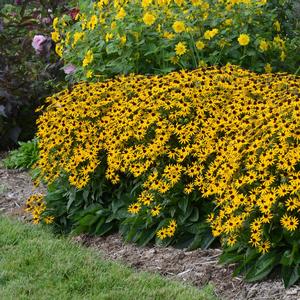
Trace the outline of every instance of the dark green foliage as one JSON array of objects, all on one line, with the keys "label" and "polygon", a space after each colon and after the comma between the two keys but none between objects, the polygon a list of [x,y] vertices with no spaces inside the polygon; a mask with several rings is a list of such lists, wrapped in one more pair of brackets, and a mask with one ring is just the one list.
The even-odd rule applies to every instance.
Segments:
[{"label": "dark green foliage", "polygon": [[[161,212],[159,216],[154,217],[150,214],[146,212],[135,215],[128,212],[129,205],[136,201],[142,189],[142,181],[129,176],[123,175],[119,184],[114,185],[105,178],[106,163],[102,163],[95,172],[90,182],[84,189],[78,190],[69,184],[67,178],[61,177],[49,186],[47,194],[45,198],[47,209],[44,215],[51,215],[55,216],[54,228],[56,232],[62,232],[87,233],[95,235],[102,235],[116,231],[120,231],[126,241],[131,241],[143,246],[154,241],[165,246],[171,244],[181,247],[188,247],[191,249],[200,248],[198,247],[207,248],[216,240],[211,235],[209,226],[205,221],[205,217],[212,208],[212,203],[208,201],[204,202],[195,192],[189,195],[184,195],[184,193],[169,193],[164,197],[167,197],[167,206]],[[162,241],[156,238],[156,232],[163,226],[167,225],[171,219],[176,219],[178,225],[174,239],[168,238]],[[178,196],[182,199],[180,209],[176,209]],[[104,162],[106,158],[102,157],[100,161]]]},{"label": "dark green foliage", "polygon": [[281,243],[282,247],[274,249],[267,253],[263,254],[258,253],[258,251],[254,249],[236,246],[234,247],[225,249],[220,258],[220,263],[227,264],[237,263],[235,270],[234,276],[241,274],[243,274],[246,281],[252,282],[262,280],[269,276],[272,271],[279,270],[285,286],[287,288],[296,283],[300,277],[300,252],[299,245],[300,247],[299,239],[295,239],[290,245],[293,248],[288,247],[288,241],[283,239]]}]

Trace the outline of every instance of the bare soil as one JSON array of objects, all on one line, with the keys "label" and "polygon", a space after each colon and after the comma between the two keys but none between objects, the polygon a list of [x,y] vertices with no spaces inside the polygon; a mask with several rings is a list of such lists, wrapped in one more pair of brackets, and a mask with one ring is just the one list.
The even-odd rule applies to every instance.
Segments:
[{"label": "bare soil", "polygon": [[[170,247],[166,248],[156,247],[137,247],[136,245],[124,243],[119,233],[104,237],[93,237],[86,235],[77,236],[73,238],[74,242],[99,250],[106,258],[122,262],[138,270],[142,270],[159,273],[167,277],[189,283],[198,287],[202,287],[209,283],[215,286],[215,292],[219,299],[238,300],[252,299],[263,300],[300,300],[300,285],[294,286],[288,289],[284,289],[283,282],[279,279],[275,278],[256,283],[246,283],[240,277],[232,278],[233,266],[227,266],[225,267],[218,264],[218,258],[221,252],[220,249],[186,251]],[[3,167],[0,161],[0,214],[3,213],[16,217],[22,220],[29,219],[24,212],[24,205],[27,198],[32,194],[38,192],[44,192],[43,188],[36,189],[33,184],[28,173],[24,171],[12,170],[8,170]],[[0,154],[0,160],[4,156]]]}]

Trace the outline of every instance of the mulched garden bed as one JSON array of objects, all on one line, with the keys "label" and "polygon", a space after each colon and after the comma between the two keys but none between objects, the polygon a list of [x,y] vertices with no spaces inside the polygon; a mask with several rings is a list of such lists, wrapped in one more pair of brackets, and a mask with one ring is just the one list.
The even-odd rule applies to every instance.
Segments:
[{"label": "mulched garden bed", "polygon": [[[221,299],[240,300],[238,299],[276,300],[296,300],[300,299],[300,286],[294,286],[288,289],[284,289],[283,284],[280,280],[276,278],[261,282],[252,284],[246,283],[240,278],[232,278],[232,266],[225,267],[218,265],[218,257],[222,251],[218,249],[186,251],[170,247],[166,248],[156,247],[138,247],[132,244],[124,243],[119,234],[114,234],[106,237],[93,237],[86,235],[81,235],[73,238],[73,241],[99,250],[106,258],[119,261],[128,265],[138,270],[143,270],[152,272],[156,272],[173,279],[177,279],[201,287],[209,283],[214,285],[217,296]],[[43,188],[36,189],[33,185],[28,173],[23,171],[5,169],[0,163],[0,214],[3,213],[16,217],[22,220],[26,220],[26,216],[24,212],[24,204],[27,198],[32,194],[36,192],[44,192]],[[3,152],[0,157],[4,157]]]}]

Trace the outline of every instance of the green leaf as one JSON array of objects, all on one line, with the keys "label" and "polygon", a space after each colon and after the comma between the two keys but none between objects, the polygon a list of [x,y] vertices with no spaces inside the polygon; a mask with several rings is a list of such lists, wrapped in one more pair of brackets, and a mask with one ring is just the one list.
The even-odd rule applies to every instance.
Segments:
[{"label": "green leaf", "polygon": [[98,223],[94,231],[95,236],[96,235],[100,233],[98,232],[101,232],[102,228],[101,228],[105,222],[106,220],[105,216],[104,218],[103,216],[98,222]]},{"label": "green leaf", "polygon": [[281,270],[281,274],[283,279],[285,288],[287,288],[291,286],[297,282],[300,276],[299,273],[300,271],[298,263],[296,266],[282,266]]},{"label": "green leaf", "polygon": [[248,248],[245,255],[243,260],[236,268],[233,273],[233,276],[236,276],[240,274],[240,273],[244,273],[252,266],[254,262],[260,255],[256,250],[257,249]]},{"label": "green leaf", "polygon": [[246,273],[245,279],[250,282],[257,281],[262,279],[266,277],[273,269],[278,263],[278,259],[279,257],[278,253],[274,251],[263,255],[256,261],[255,265],[249,269]]},{"label": "green leaf", "polygon": [[142,234],[139,238],[137,242],[138,245],[143,247],[147,245],[155,236],[156,232],[157,229],[155,228],[149,228],[151,229],[143,230]]},{"label": "green leaf", "polygon": [[83,226],[88,226],[88,227],[92,225],[99,220],[99,216],[96,215],[96,216],[92,214],[88,214],[86,215],[79,220],[79,224]]},{"label": "green leaf", "polygon": [[280,263],[281,264],[284,266],[291,266],[293,263],[293,256],[291,250],[286,250],[283,254],[281,258]]},{"label": "green leaf", "polygon": [[118,51],[118,50],[114,44],[110,44],[106,46],[106,53],[109,54],[117,53]]},{"label": "green leaf", "polygon": [[75,200],[76,196],[76,192],[75,190],[71,190],[69,194],[69,200],[68,200],[66,208],[68,212],[71,206]]},{"label": "green leaf", "polygon": [[123,199],[119,199],[117,200],[113,200],[112,203],[112,211],[114,215],[118,210],[119,209],[126,204],[124,203]]},{"label": "green leaf", "polygon": [[175,207],[171,207],[169,210],[169,212],[172,219],[174,217],[176,212],[176,208]]},{"label": "green leaf", "polygon": [[179,199],[178,205],[181,210],[185,213],[186,213],[188,205],[189,202],[187,197],[186,197],[182,199]]},{"label": "green leaf", "polygon": [[86,202],[88,200],[89,192],[90,191],[86,189],[87,190],[84,190],[83,194],[83,198]]},{"label": "green leaf", "polygon": [[219,263],[222,264],[229,264],[238,262],[243,260],[244,256],[243,254],[239,254],[239,255],[235,252],[225,252],[220,256],[219,260]]},{"label": "green leaf", "polygon": [[199,209],[196,207],[194,207],[192,213],[192,214],[189,219],[190,222],[197,222],[199,219]]},{"label": "green leaf", "polygon": [[96,233],[96,231],[95,230],[95,234],[99,235],[103,235],[110,231],[112,228],[113,230],[114,224],[112,223],[106,223],[108,224],[103,224],[103,226],[99,227],[99,228]]},{"label": "green leaf", "polygon": [[208,249],[211,244],[212,244],[215,239],[216,238],[212,236],[210,232],[205,233],[207,234],[199,234],[195,235],[194,239],[193,240],[191,243],[188,248],[189,251],[199,248],[204,249]]}]

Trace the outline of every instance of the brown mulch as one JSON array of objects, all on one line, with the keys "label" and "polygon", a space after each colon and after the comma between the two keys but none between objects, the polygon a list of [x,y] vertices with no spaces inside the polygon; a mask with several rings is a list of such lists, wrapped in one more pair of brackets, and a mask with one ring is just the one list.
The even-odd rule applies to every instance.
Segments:
[{"label": "brown mulch", "polygon": [[[72,239],[76,242],[94,248],[100,251],[106,258],[119,261],[128,265],[138,270],[156,272],[168,277],[192,284],[198,287],[202,287],[209,283],[214,285],[215,292],[219,299],[237,300],[241,299],[274,300],[300,300],[300,286],[294,286],[285,290],[280,279],[271,279],[261,282],[251,284],[243,282],[242,278],[232,278],[232,266],[225,267],[218,264],[218,260],[221,250],[217,249],[188,251],[177,249],[170,247],[166,248],[156,247],[137,247],[136,245],[124,243],[120,235],[114,234],[106,237],[91,237],[87,235],[76,236]],[[33,185],[28,173],[23,171],[5,169],[0,163],[0,214],[4,213],[21,219],[25,219],[24,208],[24,204],[27,198],[32,194],[38,192],[44,192],[43,188],[36,189]],[[0,154],[0,159],[4,156]]]}]

